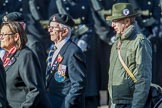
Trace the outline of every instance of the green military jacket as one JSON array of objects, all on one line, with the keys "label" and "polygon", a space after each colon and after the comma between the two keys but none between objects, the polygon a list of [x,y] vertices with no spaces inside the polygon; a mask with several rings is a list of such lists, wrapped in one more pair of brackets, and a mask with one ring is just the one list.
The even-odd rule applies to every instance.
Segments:
[{"label": "green military jacket", "polygon": [[[147,98],[150,86],[152,75],[152,51],[150,43],[145,37],[145,36],[137,31],[134,25],[130,25],[124,32],[126,32],[121,36],[117,36],[117,40],[113,45],[111,51],[110,61],[109,76],[109,81],[108,88],[111,100],[114,104],[132,104],[132,108],[143,108],[144,105]],[[133,81],[126,72],[119,60],[117,50],[117,44],[118,40],[121,40],[121,46],[120,48],[121,52],[121,56],[123,60],[128,67],[133,73],[137,80],[136,84]]]}]

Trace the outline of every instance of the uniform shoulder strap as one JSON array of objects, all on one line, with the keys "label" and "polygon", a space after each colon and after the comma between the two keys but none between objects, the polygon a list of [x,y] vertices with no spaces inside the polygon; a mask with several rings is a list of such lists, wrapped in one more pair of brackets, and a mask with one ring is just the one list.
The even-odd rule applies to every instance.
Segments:
[{"label": "uniform shoulder strap", "polygon": [[63,7],[62,0],[56,0],[56,5],[59,13],[63,14],[67,14],[67,13]]},{"label": "uniform shoulder strap", "polygon": [[36,8],[35,0],[29,0],[29,9],[32,15],[36,21],[40,20],[40,16]]}]

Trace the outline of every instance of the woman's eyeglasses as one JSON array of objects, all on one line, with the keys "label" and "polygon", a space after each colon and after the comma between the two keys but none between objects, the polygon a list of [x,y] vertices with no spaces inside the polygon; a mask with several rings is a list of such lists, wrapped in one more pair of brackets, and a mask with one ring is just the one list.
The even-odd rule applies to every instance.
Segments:
[{"label": "woman's eyeglasses", "polygon": [[15,34],[16,33],[8,33],[4,34],[5,33],[1,34],[0,35],[0,40],[4,38],[2,37],[11,36]]}]

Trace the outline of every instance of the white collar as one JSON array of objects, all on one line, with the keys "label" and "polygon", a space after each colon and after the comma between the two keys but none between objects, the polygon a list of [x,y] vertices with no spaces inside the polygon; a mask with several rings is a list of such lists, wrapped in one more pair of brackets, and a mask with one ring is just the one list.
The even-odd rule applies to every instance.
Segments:
[{"label": "white collar", "polygon": [[56,44],[55,45],[57,49],[61,49],[66,42],[70,39],[70,35],[68,35],[68,36],[63,39],[63,40]]}]

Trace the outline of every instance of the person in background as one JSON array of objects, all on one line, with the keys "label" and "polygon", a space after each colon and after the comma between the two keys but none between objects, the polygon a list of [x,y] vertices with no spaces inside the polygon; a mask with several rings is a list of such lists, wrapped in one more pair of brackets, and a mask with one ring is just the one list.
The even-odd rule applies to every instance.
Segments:
[{"label": "person in background", "polygon": [[52,104],[53,108],[84,108],[84,95],[86,84],[86,71],[87,73],[86,66],[86,62],[85,57],[83,53],[79,47],[71,40],[71,27],[73,27],[74,23],[73,19],[69,15],[65,14],[55,14],[50,17],[49,22],[49,26],[48,30],[50,34],[51,40],[53,42],[50,49],[47,60],[48,62],[47,70],[46,75],[47,73],[46,81],[47,79],[47,84],[46,86],[50,100]]},{"label": "person in background", "polygon": [[[109,67],[109,63],[110,51],[112,43],[111,38],[115,35],[114,31],[111,26],[112,25],[109,25],[105,19],[105,17],[104,13],[109,14],[108,11],[108,9],[112,7],[112,1],[115,1],[113,0],[89,0],[91,4],[92,18],[93,16],[94,23],[94,27],[95,37],[97,37],[97,42],[95,48],[96,46],[96,51],[98,59],[97,64],[97,65],[99,69],[98,79],[99,82],[98,86],[100,95],[99,99],[100,105],[103,105],[108,104],[108,93],[107,89],[108,77],[108,72],[107,72]],[[94,106],[90,108],[96,108]],[[92,105],[94,105],[93,102]],[[89,108],[88,106],[87,108]],[[92,73],[93,75],[93,72]]]},{"label": "person in background", "polygon": [[[41,77],[45,83],[45,79],[46,63],[46,56],[47,56],[45,51],[44,46],[40,40],[39,42],[39,39],[37,37],[33,36],[32,35],[27,33],[27,40],[28,40],[26,44],[26,46],[30,48],[33,52],[35,54],[36,58],[35,60],[37,60],[41,69],[40,72]],[[22,13],[18,12],[11,12],[3,16],[2,20],[3,22],[12,21],[17,21],[23,25],[24,30],[26,30],[29,26],[26,25],[26,22]]]},{"label": "person in background", "polygon": [[147,37],[150,41],[152,45],[152,77],[152,82],[162,86],[162,78],[161,80],[162,72],[161,74],[162,70],[162,46],[161,48],[162,42],[162,37],[160,35],[161,30],[160,29],[161,24],[160,21],[161,15],[160,0],[135,0],[137,3],[141,12],[141,19],[140,21],[138,20],[139,23],[138,23],[142,29],[142,31]]},{"label": "person in background", "polygon": [[5,54],[5,50],[1,48],[0,49],[0,58],[3,59],[3,57]]},{"label": "person in background", "polygon": [[[152,75],[152,51],[151,44],[141,32],[137,30],[137,29],[134,23],[135,23],[135,18],[138,14],[133,8],[131,4],[129,3],[117,3],[113,5],[112,10],[112,15],[106,18],[107,20],[112,21],[112,26],[116,32],[116,40],[112,47],[111,52],[110,60],[109,77],[109,81],[108,88],[110,96],[111,102],[112,103],[110,108],[144,108],[146,102],[150,87]],[[127,73],[120,60],[119,61],[119,57],[121,57],[126,65],[135,77],[136,81],[132,80],[132,79]]]},{"label": "person in background", "polygon": [[0,61],[0,108],[7,108],[8,104],[7,102],[6,91],[6,75],[3,65],[1,58]]},{"label": "person in background", "polygon": [[27,39],[25,31],[23,27],[23,24],[18,22],[3,22],[1,26],[0,25],[1,48],[3,48],[6,52],[3,58],[3,65],[5,69],[6,73],[6,83],[7,99],[10,107],[15,108],[24,108],[22,107],[29,108],[50,108],[50,104],[48,100],[48,98],[45,91],[45,86],[39,74],[40,70],[41,72],[38,62],[35,60],[36,58],[32,51],[27,47],[26,46]]}]

